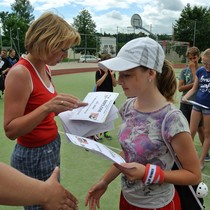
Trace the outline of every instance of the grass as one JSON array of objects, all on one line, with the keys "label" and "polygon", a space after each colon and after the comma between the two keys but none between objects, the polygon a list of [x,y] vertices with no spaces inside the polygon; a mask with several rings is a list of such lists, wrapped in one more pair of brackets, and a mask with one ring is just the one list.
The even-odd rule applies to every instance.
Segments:
[{"label": "grass", "polygon": [[[73,193],[79,199],[79,210],[87,210],[88,208],[84,206],[85,197],[88,190],[103,174],[111,164],[111,162],[96,155],[90,152],[85,151],[67,142],[63,133],[63,129],[59,118],[56,119],[62,139],[61,154],[61,183]],[[94,86],[94,72],[87,73],[83,73],[59,76],[53,77],[53,80],[59,93],[69,93],[83,99],[87,93],[92,91]],[[120,177],[118,177],[109,187],[106,193],[101,200],[101,210],[117,210],[120,192]],[[4,133],[3,126],[3,99],[0,99],[0,116],[2,120],[0,120],[0,160],[5,163],[9,164],[11,155],[15,142],[7,139]],[[120,149],[120,146],[117,140],[118,127],[121,122],[119,117],[115,122],[115,129],[110,132],[113,137],[113,140],[104,140],[103,143],[113,148]],[[203,172],[203,181],[210,187],[210,163],[206,163],[206,166]],[[125,98],[125,97],[119,85],[114,90],[120,94],[116,101],[116,106],[120,107]],[[0,210],[19,210],[24,209],[21,207],[14,207],[0,206]],[[210,194],[205,198],[206,210],[210,210]],[[197,137],[195,141],[195,146],[199,154],[202,149]],[[179,94],[177,94],[177,105],[179,98]]]}]

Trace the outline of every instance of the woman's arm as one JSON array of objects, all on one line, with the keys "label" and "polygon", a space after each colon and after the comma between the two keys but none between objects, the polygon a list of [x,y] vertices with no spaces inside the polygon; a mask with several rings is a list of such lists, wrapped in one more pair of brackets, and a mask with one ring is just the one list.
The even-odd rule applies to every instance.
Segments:
[{"label": "woman's arm", "polygon": [[25,115],[25,108],[33,88],[32,83],[31,77],[29,71],[21,65],[17,65],[8,73],[5,85],[4,110],[4,129],[6,134],[8,138],[12,139],[16,139],[16,138],[25,134],[33,130],[49,113],[53,112],[57,114],[64,111],[71,110],[80,106],[86,105],[83,103],[79,102],[78,98],[66,94],[62,94],[58,95],[49,101],[43,104],[31,112]]}]

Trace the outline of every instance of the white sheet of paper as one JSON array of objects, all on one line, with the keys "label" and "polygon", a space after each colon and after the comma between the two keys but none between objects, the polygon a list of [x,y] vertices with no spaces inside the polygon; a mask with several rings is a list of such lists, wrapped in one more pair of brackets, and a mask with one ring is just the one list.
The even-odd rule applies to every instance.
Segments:
[{"label": "white sheet of paper", "polygon": [[118,164],[125,163],[125,160],[118,154],[112,150],[105,146],[105,145],[90,139],[79,136],[74,135],[67,133],[66,134],[66,135],[69,141],[78,146],[93,152],[99,154],[99,155],[104,157]]},{"label": "white sheet of paper", "polygon": [[113,104],[117,97],[118,97],[119,93],[111,92],[89,92],[83,101],[88,103],[88,105],[84,107],[81,107],[77,109],[75,109],[71,117],[71,120],[84,120],[100,123],[106,122],[105,121],[110,110]]},{"label": "white sheet of paper", "polygon": [[[106,122],[102,124],[101,123],[99,127],[98,125],[96,129],[96,127],[91,130],[90,129],[87,133],[86,131],[86,134],[82,136],[87,137],[93,136],[98,134],[103,133],[107,131],[113,130],[114,128],[114,123],[113,121],[111,122]],[[80,135],[79,133],[78,135]]]}]

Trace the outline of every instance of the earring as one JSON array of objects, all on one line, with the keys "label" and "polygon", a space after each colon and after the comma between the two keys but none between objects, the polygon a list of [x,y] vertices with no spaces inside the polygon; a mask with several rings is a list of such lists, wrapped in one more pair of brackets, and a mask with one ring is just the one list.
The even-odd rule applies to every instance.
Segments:
[{"label": "earring", "polygon": [[153,81],[149,78],[148,80],[150,84],[152,82]]}]

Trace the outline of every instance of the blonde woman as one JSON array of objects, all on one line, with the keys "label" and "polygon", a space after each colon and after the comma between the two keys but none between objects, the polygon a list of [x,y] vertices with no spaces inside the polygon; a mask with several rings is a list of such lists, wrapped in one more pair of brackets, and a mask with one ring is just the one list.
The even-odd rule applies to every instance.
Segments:
[{"label": "blonde woman", "polygon": [[[86,105],[80,102],[78,98],[67,94],[57,94],[53,83],[48,65],[55,65],[67,57],[67,53],[69,48],[80,43],[80,36],[76,30],[69,25],[64,19],[52,13],[45,13],[30,25],[25,37],[25,47],[28,54],[20,59],[9,71],[5,85],[5,96],[4,101],[5,105],[4,118],[4,129],[8,138],[12,140],[17,140],[11,159],[11,165],[28,176],[44,181],[48,179],[52,173],[55,167],[60,165],[60,146],[61,142],[56,123],[54,117],[61,112],[74,109]],[[42,209],[42,206],[26,206],[25,209]]]}]

